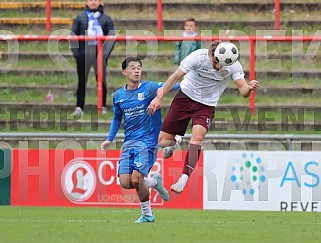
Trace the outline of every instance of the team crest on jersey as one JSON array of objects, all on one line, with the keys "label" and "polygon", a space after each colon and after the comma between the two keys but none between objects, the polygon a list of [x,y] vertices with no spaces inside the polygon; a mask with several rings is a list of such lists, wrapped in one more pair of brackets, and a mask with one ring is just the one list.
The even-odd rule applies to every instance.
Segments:
[{"label": "team crest on jersey", "polygon": [[138,100],[144,100],[144,93],[138,93]]},{"label": "team crest on jersey", "polygon": [[222,76],[224,77],[228,75],[228,70],[226,69],[222,69],[219,71]]}]

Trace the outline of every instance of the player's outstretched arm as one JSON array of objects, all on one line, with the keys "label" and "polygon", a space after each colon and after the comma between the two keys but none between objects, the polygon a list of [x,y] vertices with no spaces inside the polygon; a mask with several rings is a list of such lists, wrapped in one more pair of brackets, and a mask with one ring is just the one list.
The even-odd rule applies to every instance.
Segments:
[{"label": "player's outstretched arm", "polygon": [[152,100],[147,109],[147,113],[151,115],[155,113],[157,109],[159,109],[161,105],[163,98],[168,92],[172,90],[174,86],[186,73],[181,70],[178,67],[175,72],[167,79],[162,88],[158,89],[157,96]]},{"label": "player's outstretched arm", "polygon": [[181,70],[182,69],[177,68],[173,74],[167,79],[162,88],[158,90],[158,92],[157,97],[161,99],[170,91],[171,91],[176,82],[177,82],[183,78],[183,77],[186,73]]},{"label": "player's outstretched arm", "polygon": [[246,98],[250,95],[251,91],[252,90],[256,90],[259,86],[259,81],[255,80],[251,80],[249,84],[244,80],[246,79],[239,79],[235,81],[235,83],[237,86],[242,97]]}]

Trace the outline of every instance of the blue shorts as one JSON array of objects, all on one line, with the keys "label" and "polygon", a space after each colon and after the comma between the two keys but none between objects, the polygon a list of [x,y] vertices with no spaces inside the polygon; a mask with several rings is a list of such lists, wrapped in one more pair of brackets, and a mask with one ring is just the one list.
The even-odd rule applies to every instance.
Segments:
[{"label": "blue shorts", "polygon": [[157,148],[148,148],[141,142],[126,142],[123,147],[122,152],[121,159],[120,157],[118,172],[118,176],[121,174],[132,174],[133,170],[140,172],[143,176],[147,176],[150,170],[154,164],[156,160],[157,156]]}]

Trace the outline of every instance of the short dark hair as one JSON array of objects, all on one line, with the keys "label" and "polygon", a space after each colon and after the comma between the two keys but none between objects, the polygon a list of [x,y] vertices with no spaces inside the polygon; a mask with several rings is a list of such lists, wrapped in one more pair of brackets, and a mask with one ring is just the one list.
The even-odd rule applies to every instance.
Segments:
[{"label": "short dark hair", "polygon": [[220,43],[222,43],[222,41],[218,40],[213,41],[210,45],[209,48],[209,49],[214,56],[214,54],[215,50]]},{"label": "short dark hair", "polygon": [[122,63],[122,70],[125,70],[128,66],[130,62],[138,62],[142,67],[142,62],[140,58],[136,56],[128,56],[130,57],[126,57],[124,61]]},{"label": "short dark hair", "polygon": [[186,18],[185,23],[187,22],[191,22],[190,21],[195,23],[196,25],[196,19],[192,17],[187,19]]}]

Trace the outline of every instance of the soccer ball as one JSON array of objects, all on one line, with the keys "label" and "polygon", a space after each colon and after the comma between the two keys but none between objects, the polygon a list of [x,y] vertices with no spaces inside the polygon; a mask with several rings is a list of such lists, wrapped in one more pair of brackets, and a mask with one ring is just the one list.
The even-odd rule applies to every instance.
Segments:
[{"label": "soccer ball", "polygon": [[215,50],[214,55],[214,56],[218,62],[220,64],[224,66],[229,66],[233,64],[237,61],[239,54],[238,48],[232,43],[230,42],[223,42],[219,44]]}]

